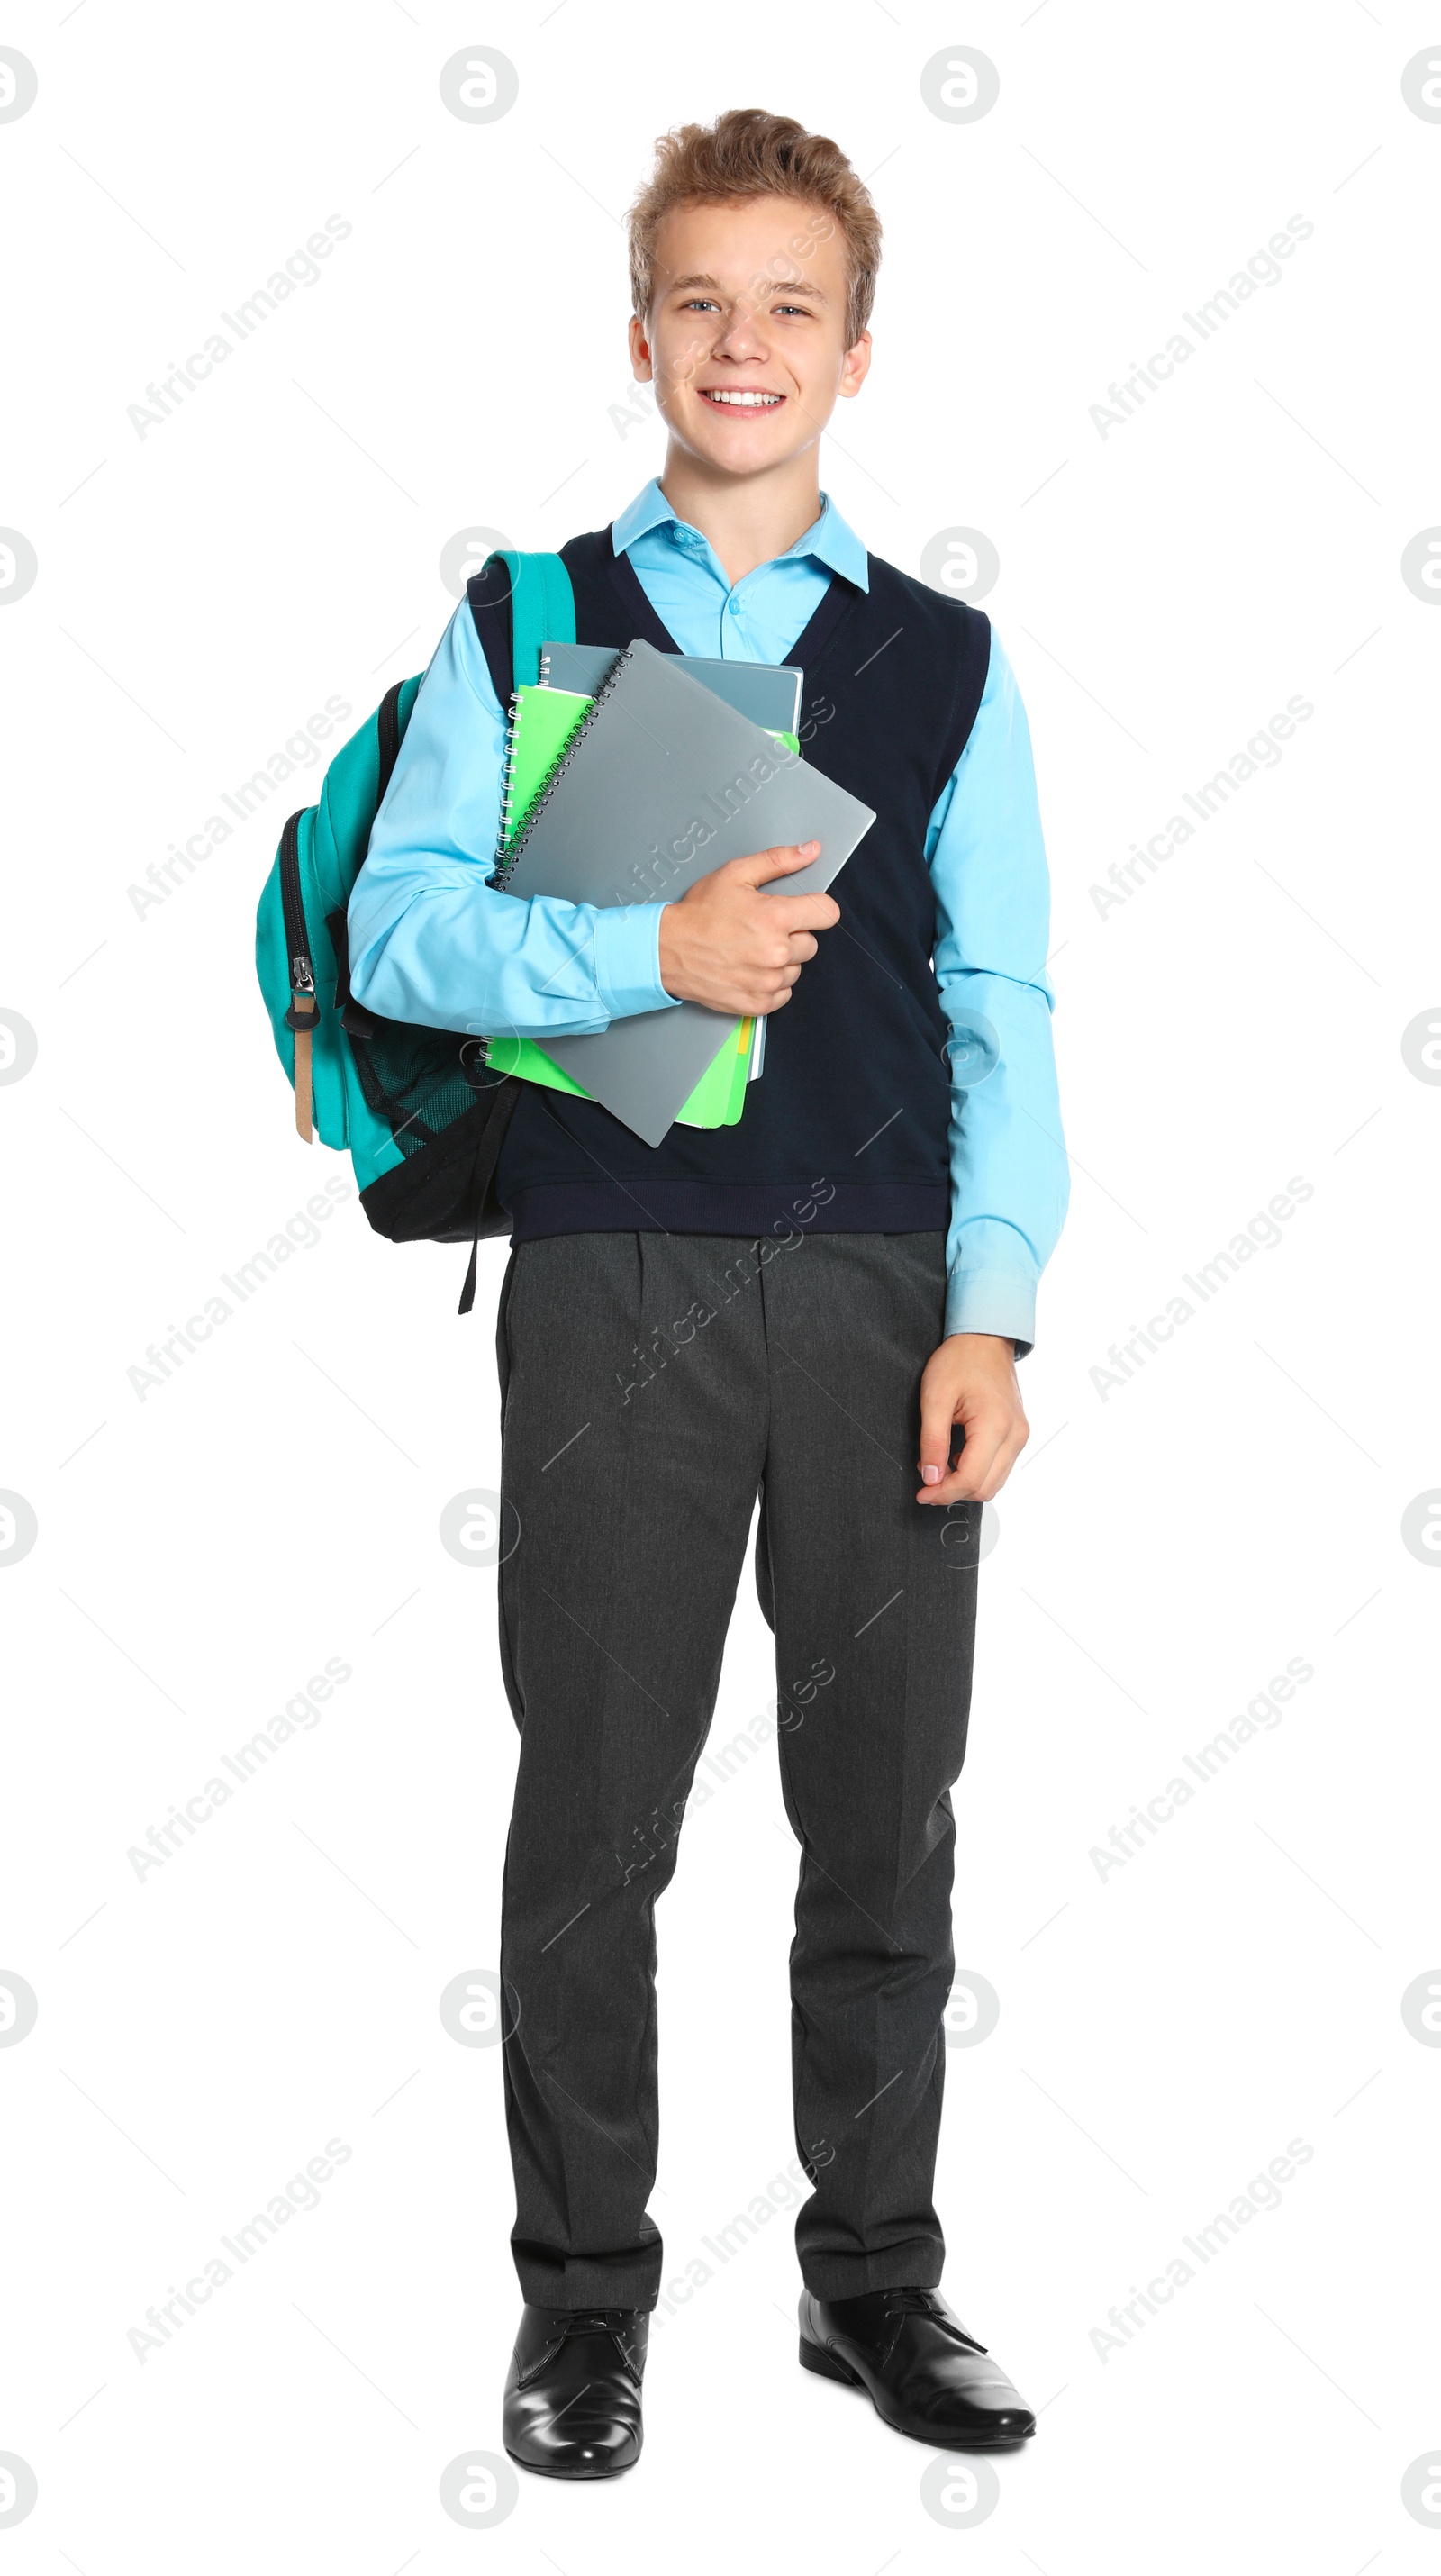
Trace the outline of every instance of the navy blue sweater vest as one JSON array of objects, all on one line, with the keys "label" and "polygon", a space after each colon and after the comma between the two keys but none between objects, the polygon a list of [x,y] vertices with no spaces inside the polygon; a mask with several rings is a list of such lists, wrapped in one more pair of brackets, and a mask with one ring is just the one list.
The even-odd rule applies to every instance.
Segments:
[{"label": "navy blue sweater vest", "polygon": [[[756,1235],[777,1230],[893,1232],[947,1228],[949,1210],[947,1033],[932,967],[937,907],[923,849],[928,820],[973,727],[988,669],[990,629],[987,617],[870,555],[868,593],[833,573],[826,595],[786,658],[805,670],[800,730],[804,757],[874,809],[878,818],[832,885],[842,915],[768,1027],[764,1068],[736,1126],[706,1131],[673,1126],[658,1148],[648,1147],[597,1104],[524,1084],[503,1147],[497,1185],[517,1242],[573,1231],[652,1230]],[[678,650],[606,529],[577,536],[561,549],[574,588],[578,641],[622,647],[639,636],[665,652]],[[469,586],[476,626],[503,705],[510,689],[510,642],[506,599],[480,575]]]}]

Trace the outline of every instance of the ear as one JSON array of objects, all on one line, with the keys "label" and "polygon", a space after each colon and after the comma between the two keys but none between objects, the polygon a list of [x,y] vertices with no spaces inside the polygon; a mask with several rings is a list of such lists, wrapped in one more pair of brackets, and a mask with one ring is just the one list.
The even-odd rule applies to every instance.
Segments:
[{"label": "ear", "polygon": [[653,381],[653,367],[652,352],[645,325],[638,316],[632,315],[628,327],[628,344],[635,380],[643,382]]},{"label": "ear", "polygon": [[838,392],[841,398],[853,398],[859,391],[869,371],[872,352],[872,335],[868,328],[844,355]]}]

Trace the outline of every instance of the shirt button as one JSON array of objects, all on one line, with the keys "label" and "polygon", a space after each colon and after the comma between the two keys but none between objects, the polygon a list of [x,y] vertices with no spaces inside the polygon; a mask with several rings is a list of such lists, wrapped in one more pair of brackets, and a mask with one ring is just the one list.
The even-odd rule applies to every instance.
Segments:
[{"label": "shirt button", "polygon": [[741,604],[735,597],[731,597],[728,602],[728,610],[731,615],[736,616],[741,615]]}]

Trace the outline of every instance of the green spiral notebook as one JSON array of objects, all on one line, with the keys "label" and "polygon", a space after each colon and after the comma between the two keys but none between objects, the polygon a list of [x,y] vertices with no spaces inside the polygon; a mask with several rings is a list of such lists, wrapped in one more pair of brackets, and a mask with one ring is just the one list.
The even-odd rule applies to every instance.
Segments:
[{"label": "green spiral notebook", "polygon": [[[504,884],[504,855],[523,829],[528,813],[593,701],[588,695],[549,686],[523,684],[513,692],[508,731],[501,820],[501,880]],[[747,1018],[737,1022],[736,1044],[721,1049],[677,1114],[676,1123],[700,1129],[738,1123],[757,1051],[757,1023]],[[486,1061],[498,1071],[579,1097],[591,1096],[532,1039],[516,1036],[488,1040]],[[793,752],[800,748],[793,734],[780,737]]]}]

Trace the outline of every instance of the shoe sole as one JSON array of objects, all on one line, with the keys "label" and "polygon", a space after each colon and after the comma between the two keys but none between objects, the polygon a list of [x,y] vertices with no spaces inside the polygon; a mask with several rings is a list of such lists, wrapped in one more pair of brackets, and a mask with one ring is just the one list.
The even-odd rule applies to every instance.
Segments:
[{"label": "shoe sole", "polygon": [[862,2378],[836,2355],[801,2336],[799,2340],[799,2358],[802,2367],[818,2375],[845,2385],[868,2397],[881,2421],[904,2437],[926,2442],[933,2450],[959,2451],[1017,2449],[1033,2436],[1029,2434],[1008,2433],[997,2436],[979,2434],[941,2439],[934,2428],[915,2430],[887,2415]]}]

